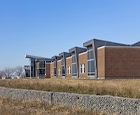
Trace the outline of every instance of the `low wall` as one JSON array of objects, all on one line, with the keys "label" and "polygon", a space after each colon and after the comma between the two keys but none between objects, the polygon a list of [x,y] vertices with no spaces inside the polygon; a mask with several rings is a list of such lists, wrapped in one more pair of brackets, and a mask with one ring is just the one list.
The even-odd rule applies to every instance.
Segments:
[{"label": "low wall", "polygon": [[94,111],[102,111],[106,112],[110,114],[116,113],[118,115],[140,115],[140,99],[127,98],[108,96],[89,95],[87,94],[77,94],[69,93],[51,92],[44,91],[30,90],[20,89],[8,88],[0,87],[0,96],[14,99],[29,100],[33,100],[35,99],[40,100],[48,104],[62,104],[68,107],[75,108],[84,109]]}]

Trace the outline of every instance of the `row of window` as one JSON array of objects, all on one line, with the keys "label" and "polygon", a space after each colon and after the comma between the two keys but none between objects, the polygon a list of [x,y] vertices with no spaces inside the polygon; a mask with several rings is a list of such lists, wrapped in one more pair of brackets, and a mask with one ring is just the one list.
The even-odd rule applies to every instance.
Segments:
[{"label": "row of window", "polygon": [[[84,74],[85,72],[85,64],[81,64],[80,67],[80,73]],[[71,74],[71,66],[68,66],[67,70],[67,74]],[[61,73],[61,69],[59,67],[58,69],[58,75],[62,74]],[[52,76],[53,74],[53,69],[51,72]]]},{"label": "row of window", "polygon": [[45,61],[39,61],[39,68],[45,68]]},{"label": "row of window", "polygon": [[38,69],[37,72],[37,77],[45,77],[45,69]]},{"label": "row of window", "polygon": [[[87,50],[87,61],[88,61],[88,76],[94,76],[95,75],[95,67],[94,67],[94,55],[93,55],[93,48],[92,47],[88,47],[88,50]],[[78,70],[77,70],[77,62],[76,62],[76,56],[75,53],[72,54],[72,67],[69,66],[69,67],[67,68],[67,74],[71,74],[72,73],[72,76],[77,76]],[[56,71],[58,71],[58,75],[60,75],[62,73],[62,76],[65,76],[64,59],[62,58],[62,72],[61,71],[59,67],[58,70],[54,70],[55,72],[52,72],[52,75],[53,75],[53,73],[56,73]],[[80,72],[81,74],[85,73],[86,70],[85,70],[85,64],[80,64]],[[56,74],[54,74],[55,76]],[[53,71],[53,70],[52,70]]]}]

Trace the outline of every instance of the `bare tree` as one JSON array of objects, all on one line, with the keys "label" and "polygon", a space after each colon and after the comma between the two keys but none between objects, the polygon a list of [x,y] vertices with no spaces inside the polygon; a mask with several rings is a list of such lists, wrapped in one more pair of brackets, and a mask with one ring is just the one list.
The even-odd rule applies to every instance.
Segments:
[{"label": "bare tree", "polygon": [[19,78],[24,77],[24,70],[22,66],[18,66],[14,68],[5,68],[4,70],[0,71],[0,78],[4,77],[5,78],[17,78],[15,77]]},{"label": "bare tree", "polygon": [[7,78],[11,78],[14,74],[15,73],[15,69],[13,68],[5,68],[3,71],[3,77]]},{"label": "bare tree", "polygon": [[19,77],[23,77],[24,73],[24,70],[22,66],[17,66],[15,69],[15,75]]}]

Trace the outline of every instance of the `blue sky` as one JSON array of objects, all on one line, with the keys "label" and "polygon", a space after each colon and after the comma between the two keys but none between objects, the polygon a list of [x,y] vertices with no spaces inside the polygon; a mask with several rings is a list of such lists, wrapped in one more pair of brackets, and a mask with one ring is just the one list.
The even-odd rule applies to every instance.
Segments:
[{"label": "blue sky", "polygon": [[25,54],[37,55],[38,56],[51,57],[60,53],[64,51],[67,51],[74,46],[78,46],[82,47],[83,43],[93,38],[129,44],[134,43],[140,40],[140,0],[0,0],[0,54],[0,69],[4,69],[6,67],[14,67],[20,65],[29,64],[29,60],[24,58]]}]

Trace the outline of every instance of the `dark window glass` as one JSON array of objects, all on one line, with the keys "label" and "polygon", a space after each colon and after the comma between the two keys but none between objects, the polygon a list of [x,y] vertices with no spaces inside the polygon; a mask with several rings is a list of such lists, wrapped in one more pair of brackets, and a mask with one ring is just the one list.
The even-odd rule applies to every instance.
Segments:
[{"label": "dark window glass", "polygon": [[95,69],[94,64],[94,60],[90,60],[92,61],[88,61],[88,75],[95,75]]},{"label": "dark window glass", "polygon": [[72,64],[72,76],[77,76],[77,69],[76,64]]},{"label": "dark window glass", "polygon": [[32,59],[31,57],[31,77],[36,77],[35,70],[36,72],[35,63],[35,59]]},{"label": "dark window glass", "polygon": [[45,68],[45,61],[39,61],[39,68]]},{"label": "dark window glass", "polygon": [[30,77],[30,70],[25,70],[26,77]]},{"label": "dark window glass", "polygon": [[91,49],[89,50],[88,51],[88,61],[90,59],[94,59],[93,52],[93,50]]},{"label": "dark window glass", "polygon": [[62,65],[64,65],[64,59],[62,57]]},{"label": "dark window glass", "polygon": [[81,69],[80,73],[82,73],[82,63],[80,69]]},{"label": "dark window glass", "polygon": [[54,68],[54,76],[56,76],[56,68]]},{"label": "dark window glass", "polygon": [[72,63],[75,63],[76,61],[76,57],[74,53],[72,56]]},{"label": "dark window glass", "polygon": [[45,77],[45,69],[38,69],[38,77]]},{"label": "dark window glass", "polygon": [[65,69],[63,65],[62,68],[62,76],[65,76]]}]

